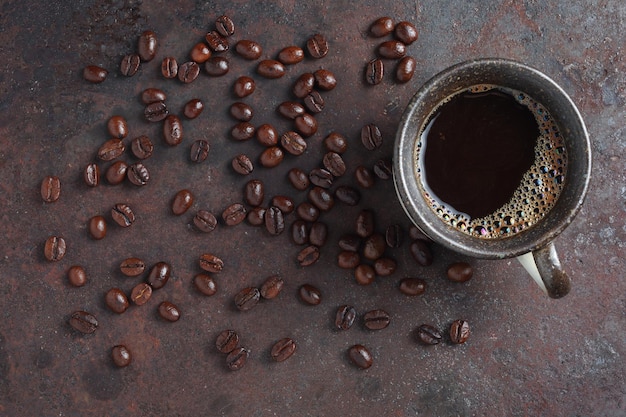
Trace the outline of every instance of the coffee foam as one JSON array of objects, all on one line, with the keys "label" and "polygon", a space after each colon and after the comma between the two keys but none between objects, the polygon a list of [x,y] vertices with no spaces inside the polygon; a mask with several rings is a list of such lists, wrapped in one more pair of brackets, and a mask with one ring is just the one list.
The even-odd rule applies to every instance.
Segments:
[{"label": "coffee foam", "polygon": [[[487,239],[493,239],[509,237],[529,228],[540,221],[554,206],[562,190],[565,181],[567,160],[566,150],[558,127],[544,106],[522,92],[494,85],[482,84],[473,86],[457,94],[469,91],[474,93],[497,89],[510,95],[532,112],[539,128],[540,133],[535,148],[535,158],[533,164],[525,174],[510,200],[492,214],[478,218],[473,218],[448,206],[438,198],[429,188],[421,173],[420,151],[422,147],[422,139],[428,133],[424,131],[431,120],[430,116],[422,128],[416,150],[417,172],[423,196],[437,216],[451,226],[471,236]],[[441,103],[431,114],[433,115],[454,96],[451,96]]]}]

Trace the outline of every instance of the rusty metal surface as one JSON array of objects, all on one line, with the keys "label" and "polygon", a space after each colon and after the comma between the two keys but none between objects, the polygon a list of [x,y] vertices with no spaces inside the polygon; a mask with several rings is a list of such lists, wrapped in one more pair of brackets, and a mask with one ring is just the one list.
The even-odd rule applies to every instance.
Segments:
[{"label": "rusty metal surface", "polygon": [[[295,2],[37,1],[4,1],[0,7],[0,225],[0,415],[13,416],[223,416],[365,415],[372,416],[486,415],[615,416],[626,414],[625,367],[626,286],[624,282],[626,233],[624,91],[626,70],[623,55],[626,5],[618,0],[551,2],[526,1],[436,2]],[[299,249],[289,241],[288,232],[273,238],[265,230],[244,224],[201,235],[189,226],[190,216],[171,216],[168,205],[178,189],[189,188],[197,197],[191,212],[204,207],[218,214],[230,203],[242,201],[241,190],[248,178],[239,176],[228,167],[233,156],[244,151],[255,159],[262,147],[254,141],[239,143],[229,140],[231,88],[235,76],[254,73],[255,64],[233,55],[231,72],[221,80],[202,76],[189,86],[159,77],[157,61],[169,54],[182,60],[222,13],[232,17],[237,27],[236,38],[259,40],[268,58],[290,44],[302,45],[314,33],[323,33],[330,41],[330,54],[321,60],[306,59],[278,80],[258,80],[258,91],[245,100],[255,109],[254,124],[273,123],[283,131],[291,126],[273,111],[286,98],[297,74],[323,67],[335,72],[339,86],[325,95],[327,106],[318,118],[320,127],[304,156],[290,158],[273,170],[257,167],[251,176],[265,181],[268,195],[286,194],[301,202],[306,196],[293,190],[284,178],[288,169],[297,165],[309,169],[321,163],[323,136],[334,129],[351,141],[345,156],[350,170],[340,183],[353,184],[352,169],[391,155],[394,132],[404,107],[419,85],[440,70],[460,60],[483,56],[501,56],[520,60],[547,73],[565,88],[583,113],[593,142],[594,174],[585,207],[557,242],[562,262],[573,278],[573,292],[560,301],[545,297],[515,260],[487,261],[466,259],[434,246],[435,262],[426,268],[415,265],[406,243],[388,253],[400,264],[396,273],[369,286],[357,286],[350,272],[335,266],[338,236],[351,231],[359,209],[370,208],[376,212],[379,229],[398,222],[407,230],[409,223],[395,199],[392,183],[382,181],[365,191],[359,207],[339,205],[322,217],[331,231],[318,264],[303,269],[294,262]],[[107,136],[106,120],[115,113],[128,118],[131,138],[146,133],[156,141],[156,156],[146,161],[153,178],[146,187],[102,185],[88,190],[80,174]],[[408,50],[418,60],[418,72],[408,85],[395,84],[388,75],[379,86],[367,87],[362,83],[362,70],[380,42],[365,35],[370,22],[383,15],[416,23],[421,37]],[[141,256],[149,265],[162,260],[171,262],[175,277],[146,304],[116,316],[104,304],[104,293],[113,286],[128,291],[141,279],[123,278],[116,266],[127,256]],[[197,120],[184,121],[185,140],[173,149],[162,143],[159,126],[143,122],[139,93],[146,87],[163,87],[175,112],[191,97],[202,98],[207,108]],[[343,333],[332,329],[334,311],[341,304],[353,304],[359,313],[381,307],[393,315],[389,328],[373,332],[358,325]],[[468,319],[473,333],[465,345],[422,346],[415,341],[414,329],[425,322],[444,329],[456,318]],[[145,29],[155,30],[161,42],[157,58],[132,78],[123,78],[117,69],[122,55],[134,51],[137,36]],[[88,237],[87,219],[125,201],[135,209],[139,219],[129,230],[110,226],[106,239],[97,242]],[[232,302],[236,291],[278,273],[287,283],[278,299],[263,302],[251,311],[239,313]],[[229,371],[213,344],[218,331],[235,328],[251,352],[247,366],[236,372]],[[214,275],[220,289],[212,298],[199,295],[190,284],[202,252],[216,252],[226,261],[224,272]],[[70,313],[83,308],[98,316],[100,327],[93,335],[79,335],[66,324]],[[49,263],[43,257],[43,242],[53,233],[66,237],[69,252],[61,262]],[[472,262],[476,277],[463,285],[445,280],[446,266],[457,259]],[[359,142],[360,126],[374,122],[386,137],[383,148],[367,152]],[[284,363],[273,363],[268,354],[273,342],[288,335],[298,343],[296,354]],[[59,202],[43,204],[38,188],[44,175],[59,175],[63,186]],[[370,348],[375,364],[367,370],[356,369],[347,359],[346,350],[357,342]],[[398,280],[408,276],[422,277],[429,284],[426,293],[413,299],[398,292]],[[187,160],[191,140],[207,138],[212,147],[206,163],[194,166]],[[129,368],[115,369],[108,354],[112,345],[127,344],[135,357]],[[300,284],[313,283],[323,292],[320,306],[305,306],[295,295]],[[111,71],[102,85],[90,85],[80,77],[86,64],[100,64]],[[181,307],[182,319],[168,324],[157,316],[157,304],[166,298]],[[90,280],[83,288],[70,288],[65,277],[69,266],[83,264]]]}]

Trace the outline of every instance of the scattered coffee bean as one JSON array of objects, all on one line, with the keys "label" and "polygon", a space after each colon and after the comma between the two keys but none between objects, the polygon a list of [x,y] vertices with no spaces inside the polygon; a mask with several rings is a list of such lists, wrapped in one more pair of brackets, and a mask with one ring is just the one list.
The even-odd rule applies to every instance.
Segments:
[{"label": "scattered coffee bean", "polygon": [[239,370],[244,367],[246,363],[249,356],[249,350],[243,347],[238,347],[233,350],[227,355],[226,362],[229,369],[234,371]]},{"label": "scattered coffee bean", "polygon": [[308,113],[303,113],[302,115],[295,117],[294,121],[296,129],[301,135],[305,137],[309,137],[316,133],[318,128],[317,119],[316,121],[315,117]]},{"label": "scattered coffee bean", "polygon": [[256,137],[259,143],[265,146],[274,146],[278,144],[278,140],[279,136],[278,132],[272,125],[268,124],[263,124],[258,126],[256,130]]},{"label": "scattered coffee bean", "polygon": [[142,91],[141,97],[141,101],[146,105],[158,102],[163,102],[167,99],[167,95],[163,90],[156,88],[148,88]]},{"label": "scattered coffee bean", "polygon": [[403,241],[403,232],[402,227],[398,224],[392,224],[394,225],[389,225],[386,229],[385,235],[385,239],[386,243],[389,248],[397,248],[401,246]]},{"label": "scattered coffee bean", "polygon": [[121,139],[125,138],[128,134],[128,128],[127,123],[124,117],[117,115],[110,117],[107,123],[107,129],[109,134],[113,137]]},{"label": "scattered coffee bean", "polygon": [[53,262],[60,261],[65,256],[66,252],[66,243],[64,238],[56,236],[50,236],[46,241],[44,247],[44,255],[47,260]]},{"label": "scattered coffee bean", "polygon": [[318,69],[313,73],[315,81],[315,86],[319,89],[329,91],[335,88],[337,84],[336,76],[330,71],[326,69]]},{"label": "scattered coffee bean", "polygon": [[243,154],[240,154],[235,156],[231,162],[231,165],[236,173],[243,175],[247,175],[253,172],[254,168],[253,163],[247,155]]},{"label": "scattered coffee bean", "polygon": [[237,97],[242,98],[250,95],[255,91],[256,85],[253,79],[249,77],[245,76],[241,76],[237,78],[234,84],[234,92]]},{"label": "scattered coffee bean", "polygon": [[129,306],[129,302],[127,297],[125,293],[121,289],[117,288],[112,288],[105,294],[105,303],[108,308],[112,311],[118,314],[121,314],[127,310]]},{"label": "scattered coffee bean", "polygon": [[301,135],[294,131],[288,131],[281,135],[280,139],[282,148],[289,153],[297,156],[302,154],[306,151],[307,147],[307,143]]},{"label": "scattered coffee bean", "polygon": [[434,327],[430,325],[426,324],[421,324],[416,330],[416,336],[418,340],[424,344],[429,345],[435,345],[440,343],[442,339],[441,333]]},{"label": "scattered coffee bean", "polygon": [[188,189],[184,189],[177,192],[172,201],[171,208],[173,214],[177,215],[181,215],[187,212],[187,211],[192,205],[194,201],[194,196]]},{"label": "scattered coffee bean", "polygon": [[246,218],[247,210],[242,204],[238,203],[234,203],[229,206],[222,212],[222,217],[227,226],[234,226],[240,224]]},{"label": "scattered coffee bean", "polygon": [[83,78],[87,81],[94,83],[102,83],[106,78],[108,74],[107,70],[99,66],[93,65],[87,65],[83,70]]},{"label": "scattered coffee bean", "polygon": [[308,196],[309,201],[321,211],[327,211],[331,209],[334,205],[334,199],[330,191],[324,188],[316,186],[309,191]]},{"label": "scattered coffee bean", "polygon": [[219,56],[214,56],[210,58],[205,62],[205,70],[208,75],[216,77],[225,75],[229,70],[229,62],[227,58]]},{"label": "scattered coffee bean", "polygon": [[144,261],[139,258],[134,257],[130,257],[122,261],[120,265],[120,270],[122,274],[129,277],[133,277],[141,275],[145,271],[146,265]]},{"label": "scattered coffee bean", "polygon": [[278,207],[273,206],[268,208],[265,214],[265,225],[268,232],[272,235],[279,235],[284,231],[285,225],[283,213]]},{"label": "scattered coffee bean", "polygon": [[309,112],[314,113],[319,113],[323,110],[325,105],[325,101],[319,92],[314,90],[306,96],[303,100],[305,106]]},{"label": "scattered coffee bean", "polygon": [[198,230],[202,232],[207,233],[212,232],[217,226],[217,220],[215,216],[211,212],[204,210],[199,210],[196,214],[193,219],[193,223]]},{"label": "scattered coffee bean", "polygon": [[241,102],[234,102],[230,107],[230,113],[232,117],[239,121],[247,122],[251,120],[254,114],[251,106],[245,103]]},{"label": "scattered coffee bean", "polygon": [[369,29],[370,35],[374,37],[383,37],[393,32],[394,28],[394,23],[391,17],[380,17],[372,23]]},{"label": "scattered coffee bean", "polygon": [[365,71],[365,79],[368,84],[373,85],[377,85],[381,83],[383,79],[384,75],[384,64],[381,59],[375,58],[370,61],[366,64]]},{"label": "scattered coffee bean", "polygon": [[328,228],[326,224],[321,222],[315,222],[311,224],[309,234],[309,240],[310,244],[320,247],[326,243],[328,232]]},{"label": "scattered coffee bean", "polygon": [[423,279],[417,278],[405,278],[400,281],[399,286],[400,291],[404,294],[410,296],[415,296],[420,295],[424,293],[426,289],[426,283]]},{"label": "scattered coffee bean", "polygon": [[344,153],[347,149],[348,144],[346,138],[341,134],[337,132],[330,132],[324,140],[324,144],[328,152],[335,152],[339,154]]},{"label": "scattered coffee bean", "polygon": [[363,319],[364,325],[367,329],[372,330],[380,330],[386,328],[390,323],[390,315],[385,310],[379,309],[369,311],[363,315]]},{"label": "scattered coffee bean", "polygon": [[215,281],[210,275],[201,273],[194,276],[193,282],[196,289],[203,294],[207,296],[213,296],[217,291],[217,286]]},{"label": "scattered coffee bean", "polygon": [[302,104],[292,101],[287,101],[280,103],[277,109],[278,113],[285,117],[289,119],[295,120],[299,116],[303,115],[306,111]]},{"label": "scattered coffee bean", "polygon": [[322,58],[327,55],[329,51],[329,47],[328,43],[326,39],[323,35],[319,34],[315,34],[307,40],[306,46],[310,56],[316,59]]},{"label": "scattered coffee bean", "polygon": [[208,272],[217,273],[221,272],[224,267],[224,262],[218,257],[214,255],[209,253],[205,253],[200,256],[199,261],[200,268]]},{"label": "scattered coffee bean", "polygon": [[319,218],[320,212],[318,208],[309,202],[305,201],[300,204],[296,207],[296,213],[300,219],[309,222],[314,222]]},{"label": "scattered coffee bean", "polygon": [[337,264],[340,268],[345,269],[353,269],[357,267],[360,263],[360,257],[358,253],[354,251],[348,250],[342,250],[338,255],[337,260]]},{"label": "scattered coffee bean", "polygon": [[178,307],[174,304],[168,301],[164,301],[160,303],[158,308],[158,312],[160,316],[167,321],[171,322],[175,322],[180,319],[181,313]]},{"label": "scattered coffee bean", "polygon": [[116,185],[122,183],[127,176],[128,165],[125,161],[118,160],[111,164],[107,169],[105,173],[105,177],[108,183],[112,185]]},{"label": "scattered coffee bean", "polygon": [[240,291],[235,295],[234,300],[236,307],[241,311],[247,311],[251,309],[257,305],[260,299],[260,292],[258,288],[254,287],[246,287]]},{"label": "scattered coffee bean", "polygon": [[338,242],[339,249],[356,252],[359,250],[361,243],[361,239],[358,235],[348,234],[341,236]]},{"label": "scattered coffee bean", "polygon": [[355,177],[357,184],[363,188],[371,188],[374,184],[374,176],[368,168],[361,165],[355,169]]},{"label": "scattered coffee bean", "polygon": [[394,36],[405,45],[410,45],[418,39],[418,32],[414,25],[406,21],[402,21],[397,23],[394,30]]},{"label": "scattered coffee bean", "polygon": [[123,141],[117,138],[112,138],[107,141],[99,148],[98,153],[98,157],[103,161],[110,161],[117,158],[123,154],[125,147]]},{"label": "scattered coffee bean", "polygon": [[99,183],[99,177],[100,175],[99,170],[99,166],[95,163],[90,163],[85,167],[83,175],[84,180],[87,186],[92,187],[96,187]]},{"label": "scattered coffee bean", "polygon": [[367,264],[361,264],[356,267],[354,271],[355,281],[360,285],[370,285],[374,281],[376,276],[373,267]]},{"label": "scattered coffee bean", "polygon": [[274,206],[280,209],[283,214],[287,215],[291,213],[295,210],[295,204],[293,200],[289,197],[281,195],[277,195],[272,198],[271,202],[271,206]]},{"label": "scattered coffee bean", "polygon": [[76,330],[82,333],[86,334],[90,334],[95,332],[98,326],[98,322],[95,316],[85,311],[76,311],[71,314],[69,321],[69,325]]},{"label": "scattered coffee bean", "polygon": [[356,318],[357,313],[354,307],[347,305],[342,305],[337,309],[335,317],[335,327],[340,330],[347,330],[351,328]]},{"label": "scattered coffee bean", "polygon": [[346,169],[346,165],[341,155],[335,152],[329,151],[323,156],[323,160],[322,162],[325,168],[335,177],[339,177],[345,174]]},{"label": "scattered coffee bean", "polygon": [[463,262],[457,262],[450,265],[447,270],[447,275],[448,279],[454,282],[465,282],[471,279],[473,275],[473,270],[470,264]]},{"label": "scattered coffee bean", "polygon": [[373,171],[376,176],[382,180],[388,180],[392,178],[393,174],[393,170],[391,161],[386,159],[380,159],[374,164]]},{"label": "scattered coffee bean", "polygon": [[85,285],[87,281],[86,273],[84,267],[77,265],[73,265],[68,271],[67,277],[70,284],[75,287],[80,287]]},{"label": "scattered coffee bean", "polygon": [[259,158],[261,165],[267,168],[272,168],[278,166],[283,160],[284,154],[280,147],[276,146],[271,146],[273,147],[269,147],[262,152]]},{"label": "scattered coffee bean", "polygon": [[395,71],[396,80],[401,83],[405,83],[411,80],[414,75],[416,68],[417,63],[414,57],[408,56],[404,56],[398,63],[396,67],[396,73]]},{"label": "scattered coffee bean", "polygon": [[113,219],[119,226],[123,227],[127,227],[131,226],[134,222],[136,218],[134,213],[131,208],[127,205],[122,203],[118,203],[113,207],[111,211],[111,215]]},{"label": "scattered coffee bean", "polygon": [[451,324],[449,332],[450,339],[453,344],[461,344],[466,342],[470,335],[470,328],[468,322],[464,320],[456,320]]},{"label": "scattered coffee bean", "polygon": [[371,210],[365,209],[360,211],[359,215],[357,217],[355,230],[357,235],[362,238],[366,238],[370,236],[374,233],[375,229],[375,219],[374,214]]},{"label": "scattered coffee bean", "polygon": [[195,119],[201,114],[204,109],[204,105],[201,100],[196,98],[197,99],[192,99],[188,101],[185,105],[183,109],[183,113],[186,118],[191,119]]},{"label": "scattered coffee bean", "polygon": [[250,40],[239,40],[235,46],[235,50],[239,55],[245,59],[250,60],[255,60],[259,58],[262,54],[263,50],[260,44],[254,41]]},{"label": "scattered coffee bean", "polygon": [[320,254],[318,246],[310,245],[301,250],[297,256],[297,260],[300,266],[304,267],[309,266],[313,264],[318,261]]},{"label": "scattered coffee bean", "polygon": [[291,168],[288,173],[288,179],[291,184],[296,190],[303,191],[308,188],[310,183],[308,175],[305,172],[298,168]]},{"label": "scattered coffee bean", "polygon": [[279,340],[271,347],[270,355],[274,361],[278,362],[282,362],[286,360],[291,357],[294,353],[296,349],[296,345],[293,339],[287,337]]},{"label": "scattered coffee bean", "polygon": [[332,186],[334,178],[332,174],[328,170],[320,168],[314,168],[309,174],[309,179],[312,184],[319,187],[325,188],[329,188]]},{"label": "scattered coffee bean", "polygon": [[146,281],[152,288],[154,290],[160,289],[166,285],[171,276],[171,266],[169,263],[160,261],[156,263],[151,269],[147,278]]},{"label": "scattered coffee bean", "polygon": [[139,55],[135,54],[126,54],[122,59],[120,63],[120,73],[127,77],[132,77],[139,71],[141,59]]},{"label": "scattered coffee bean", "polygon": [[297,46],[288,46],[279,51],[277,58],[282,64],[287,65],[292,65],[296,64],[300,62],[304,59],[304,53],[303,49]]},{"label": "scattered coffee bean", "polygon": [[404,57],[406,54],[406,46],[402,42],[395,40],[389,40],[381,43],[378,48],[378,53],[382,58],[393,59],[398,59]]},{"label": "scattered coffee bean", "polygon": [[294,84],[292,90],[293,94],[297,97],[302,99],[309,95],[313,90],[315,83],[315,78],[313,74],[308,72],[300,75]]},{"label": "scattered coffee bean", "polygon": [[183,138],[183,128],[181,120],[175,115],[169,115],[164,119],[163,128],[163,136],[166,143],[171,146],[175,146],[181,143]]},{"label": "scattered coffee bean", "polygon": [[194,45],[189,54],[192,61],[198,64],[204,63],[212,56],[212,52],[207,45],[203,42],[199,42]]},{"label": "scattered coffee bean", "polygon": [[262,181],[258,179],[254,179],[249,181],[245,184],[244,191],[244,198],[246,202],[250,205],[254,207],[261,206],[263,202],[265,196],[264,185]]},{"label": "scattered coffee bean", "polygon": [[147,121],[152,122],[157,122],[165,119],[169,114],[169,110],[164,102],[155,102],[146,106],[144,110],[144,117]]},{"label": "scattered coffee bean", "polygon": [[126,346],[122,345],[115,345],[111,350],[111,357],[114,364],[118,367],[125,367],[129,365],[132,361],[132,356],[130,350]]},{"label": "scattered coffee bean", "polygon": [[56,176],[46,176],[42,181],[40,188],[41,197],[45,202],[49,203],[57,201],[59,199],[61,190],[61,183],[60,179]]},{"label": "scattered coffee bean", "polygon": [[129,181],[133,184],[137,186],[143,186],[147,184],[150,178],[149,172],[144,164],[140,162],[136,162],[128,166],[126,171],[126,175]]},{"label": "scattered coffee bean", "polygon": [[235,27],[234,23],[231,18],[225,15],[222,15],[216,19],[215,24],[216,29],[221,36],[227,37],[232,36],[235,32]]},{"label": "scattered coffee bean", "polygon": [[178,64],[177,60],[173,57],[166,57],[162,60],[161,67],[161,72],[163,76],[168,79],[172,79],[177,77],[178,71]]},{"label": "scattered coffee bean", "polygon": [[395,271],[397,267],[397,263],[393,259],[381,257],[375,260],[373,265],[375,272],[377,276],[388,276],[392,275]]},{"label": "scattered coffee bean", "polygon": [[424,266],[428,266],[432,264],[433,260],[433,256],[431,251],[427,243],[421,240],[416,240],[411,243],[410,248],[410,252],[413,257],[419,265]]},{"label": "scattered coffee bean", "polygon": [[254,207],[248,211],[246,218],[249,224],[253,226],[260,226],[265,224],[265,218],[266,208],[262,207]]},{"label": "scattered coffee bean", "polygon": [[207,159],[210,148],[209,142],[205,140],[200,139],[193,142],[190,149],[190,161],[197,163],[201,163]]},{"label": "scattered coffee bean", "polygon": [[131,299],[136,305],[140,306],[146,304],[152,296],[152,287],[148,283],[142,282],[134,287],[131,292]]},{"label": "scattered coffee bean", "polygon": [[155,56],[157,51],[158,45],[158,40],[156,35],[152,30],[147,30],[142,33],[138,41],[137,47],[137,51],[142,61],[151,61]]},{"label": "scattered coffee bean", "polygon": [[193,61],[189,61],[180,65],[179,67],[177,76],[180,81],[184,83],[190,83],[196,80],[199,74],[200,70],[199,64]]},{"label": "scattered coffee bean", "polygon": [[362,127],[361,132],[361,140],[365,148],[369,150],[373,150],[377,149],[381,147],[383,142],[383,138],[380,130],[375,124],[371,123]]},{"label": "scattered coffee bean", "polygon": [[107,230],[107,226],[105,218],[102,216],[98,215],[92,217],[89,222],[89,232],[93,239],[97,240],[101,240],[106,236]]},{"label": "scattered coffee bean", "polygon": [[321,293],[319,289],[312,285],[308,284],[303,284],[299,289],[299,295],[301,300],[305,303],[309,305],[319,305],[321,302]]},{"label": "scattered coffee bean", "polygon": [[211,50],[218,53],[223,52],[229,50],[229,44],[226,38],[222,36],[216,31],[211,31],[206,34],[205,37],[206,42]]},{"label": "scattered coffee bean", "polygon": [[366,369],[371,367],[373,363],[373,359],[370,352],[364,345],[357,344],[348,349],[348,356],[352,363],[358,367],[362,369]]},{"label": "scattered coffee bean", "polygon": [[284,286],[284,280],[277,275],[272,275],[267,278],[263,283],[260,288],[260,295],[264,298],[269,300],[277,297],[282,290]]},{"label": "scattered coffee bean", "polygon": [[245,141],[251,139],[255,134],[255,126],[248,122],[240,122],[234,126],[231,130],[231,136],[234,140],[241,141]]},{"label": "scattered coffee bean", "polygon": [[226,354],[231,352],[238,347],[239,341],[239,336],[237,332],[233,330],[224,330],[218,334],[215,344],[218,351]]},{"label": "scattered coffee bean", "polygon": [[293,242],[297,245],[303,245],[309,243],[309,234],[307,224],[304,220],[298,219],[292,223],[291,228],[291,238]]}]

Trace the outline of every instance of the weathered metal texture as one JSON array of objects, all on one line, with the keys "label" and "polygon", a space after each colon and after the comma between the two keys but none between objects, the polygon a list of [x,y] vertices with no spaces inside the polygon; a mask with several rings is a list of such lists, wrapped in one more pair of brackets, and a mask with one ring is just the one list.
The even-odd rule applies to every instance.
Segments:
[{"label": "weathered metal texture", "polygon": [[[377,416],[452,415],[622,415],[626,414],[625,369],[626,286],[624,282],[626,231],[624,92],[623,27],[626,5],[619,1],[550,3],[533,1],[433,2],[192,2],[74,1],[3,2],[0,8],[0,216],[3,237],[0,241],[0,415],[24,416],[367,415]],[[564,300],[547,299],[515,260],[487,261],[466,259],[439,247],[433,247],[435,262],[427,268],[416,265],[409,252],[408,238],[401,248],[387,251],[399,263],[396,273],[365,287],[356,284],[351,272],[336,267],[337,238],[351,229],[361,207],[375,210],[379,230],[396,222],[409,229],[390,181],[380,181],[364,194],[358,208],[340,204],[320,218],[329,225],[329,239],[317,264],[303,269],[294,262],[299,250],[285,233],[277,237],[250,225],[224,226],[205,236],[190,228],[191,214],[202,207],[218,215],[228,204],[241,201],[244,182],[254,177],[265,181],[267,198],[281,193],[303,202],[306,193],[295,192],[285,179],[288,168],[298,165],[307,170],[321,164],[323,137],[332,130],[349,137],[348,174],[336,183],[353,184],[353,169],[360,164],[371,167],[378,159],[391,156],[395,128],[413,91],[433,74],[458,61],[482,56],[514,58],[542,70],[563,86],[583,112],[593,141],[594,173],[589,196],[579,216],[556,242],[563,264],[573,277],[573,290]],[[274,112],[279,102],[291,98],[290,89],[298,74],[323,67],[336,73],[338,86],[323,95],[327,103],[306,153],[269,170],[258,165],[249,177],[240,177],[229,168],[231,158],[245,152],[256,162],[262,147],[253,140],[241,144],[228,138],[234,122],[226,108],[236,100],[230,89],[236,76],[253,74],[258,90],[245,100],[255,109],[254,124],[274,123],[281,132],[292,126]],[[281,80],[264,80],[254,74],[255,64],[228,52],[232,66],[228,75],[210,80],[204,73],[190,86],[160,77],[159,60],[170,54],[181,62],[222,13],[231,16],[237,27],[234,38],[260,41],[267,59],[289,44],[303,45],[313,33],[323,33],[330,42],[330,54],[321,60],[310,59],[289,68]],[[155,141],[156,154],[145,163],[153,177],[146,187],[101,185],[91,190],[82,183],[82,170],[107,138],[106,120],[116,113],[128,118],[131,138],[146,133]],[[394,63],[385,60],[387,75],[379,86],[365,86],[362,72],[380,41],[366,35],[370,22],[383,15],[415,23],[421,36],[407,51],[418,60],[418,70],[410,84],[396,84],[390,76]],[[129,291],[142,278],[124,278],[117,269],[121,259],[139,255],[150,265],[163,260],[173,264],[173,279],[146,304],[116,315],[104,305],[104,293],[113,286]],[[168,93],[167,106],[179,115],[186,100],[200,97],[207,107],[197,120],[184,120],[185,139],[173,149],[163,143],[159,125],[144,122],[139,94],[146,87],[160,87]],[[359,324],[344,333],[332,329],[334,311],[342,304],[353,304],[360,316],[370,309],[383,308],[393,316],[389,328],[370,332]],[[466,345],[422,346],[415,340],[414,329],[425,322],[444,330],[458,317],[470,322],[472,333]],[[152,28],[161,40],[157,57],[132,78],[121,77],[118,68],[122,56],[133,51],[140,32]],[[246,312],[236,311],[232,298],[241,287],[258,285],[271,274],[280,274],[287,282],[281,295]],[[118,201],[132,205],[138,221],[127,230],[110,223],[107,238],[96,242],[88,236],[87,221],[92,215],[106,215]],[[232,373],[214,346],[215,335],[225,328],[236,329],[251,352],[247,366]],[[200,270],[196,258],[209,251],[225,259],[224,271],[215,275],[219,293],[209,298],[197,293],[190,281]],[[72,311],[85,309],[97,316],[101,325],[93,335],[79,335],[66,324]],[[66,238],[69,252],[61,262],[49,263],[43,259],[43,242],[54,233]],[[371,153],[361,146],[358,132],[365,123],[377,123],[386,139],[382,148]],[[444,276],[448,263],[467,260],[475,267],[474,279],[464,284],[449,283]],[[46,205],[39,196],[39,184],[45,175],[59,175],[63,184],[60,201]],[[359,370],[347,361],[346,350],[357,342],[369,347],[375,361],[371,369]],[[269,352],[273,342],[291,336],[298,345],[295,355],[282,363],[272,363]],[[184,187],[197,196],[191,212],[178,218],[170,213],[171,198]],[[427,280],[426,294],[412,298],[398,292],[398,281],[410,275]],[[323,302],[314,308],[301,303],[295,295],[301,283],[310,283],[322,290]],[[125,343],[135,356],[129,368],[115,369],[109,355],[112,345]],[[105,83],[92,86],[80,77],[87,64],[102,65],[111,71]],[[209,159],[198,166],[189,161],[189,147],[194,139],[210,140]],[[183,313],[179,322],[167,323],[157,316],[157,306],[162,299],[176,303]],[[88,285],[71,289],[65,275],[73,264],[85,266]]]}]

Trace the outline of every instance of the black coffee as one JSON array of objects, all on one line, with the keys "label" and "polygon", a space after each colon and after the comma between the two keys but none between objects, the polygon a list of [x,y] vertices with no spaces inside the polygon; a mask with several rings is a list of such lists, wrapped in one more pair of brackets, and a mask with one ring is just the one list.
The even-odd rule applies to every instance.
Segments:
[{"label": "black coffee", "polygon": [[432,113],[421,134],[417,150],[418,170],[424,195],[435,213],[448,224],[468,234],[483,238],[494,238],[510,236],[523,230],[538,222],[554,205],[562,189],[566,168],[565,149],[557,127],[545,108],[524,93],[491,85],[478,85],[463,91],[447,99]]}]

